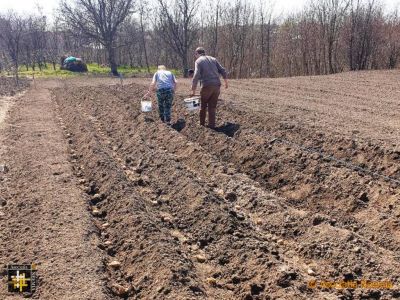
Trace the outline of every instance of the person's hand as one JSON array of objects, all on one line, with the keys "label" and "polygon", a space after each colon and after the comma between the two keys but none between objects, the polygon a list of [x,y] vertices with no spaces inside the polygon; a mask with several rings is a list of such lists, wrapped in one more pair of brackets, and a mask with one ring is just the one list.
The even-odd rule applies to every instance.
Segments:
[{"label": "person's hand", "polygon": [[228,89],[228,81],[225,81],[225,89]]}]

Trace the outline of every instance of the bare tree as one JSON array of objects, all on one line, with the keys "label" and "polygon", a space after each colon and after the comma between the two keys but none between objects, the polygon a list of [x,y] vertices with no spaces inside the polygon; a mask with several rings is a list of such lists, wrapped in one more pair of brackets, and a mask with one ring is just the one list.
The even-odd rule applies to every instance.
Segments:
[{"label": "bare tree", "polygon": [[21,49],[21,44],[26,24],[24,19],[20,16],[14,12],[9,12],[4,18],[0,16],[0,38],[5,45],[7,52],[13,63],[14,71],[18,85],[19,76],[18,78],[19,64],[19,60]]},{"label": "bare tree", "polygon": [[141,0],[139,8],[139,15],[141,35],[142,44],[144,53],[145,61],[148,73],[150,73],[150,69],[148,55],[147,49],[146,34],[145,23],[144,18],[148,17],[148,12],[146,11],[146,7],[148,7],[149,3],[145,0]]},{"label": "bare tree", "polygon": [[56,70],[56,64],[59,60],[60,59],[62,46],[60,30],[59,18],[57,17],[54,22],[52,30],[47,34],[48,41],[47,54],[48,59],[49,59],[53,66],[53,69]]},{"label": "bare tree", "polygon": [[386,52],[387,62],[385,67],[392,69],[394,69],[396,66],[400,56],[400,48],[399,44],[400,36],[400,22],[397,10],[388,16],[388,21],[385,25],[385,30],[387,37],[387,41],[385,49],[382,51]]},{"label": "bare tree", "polygon": [[261,0],[259,9],[260,25],[260,50],[261,54],[260,60],[259,75],[260,77],[269,76],[270,74],[270,68],[271,46],[271,30],[272,28],[271,23],[272,19],[273,7],[271,3],[267,3]]},{"label": "bare tree", "polygon": [[25,43],[29,57],[31,58],[32,68],[37,64],[41,71],[46,62],[45,52],[47,47],[47,39],[46,35],[47,23],[46,17],[43,15],[31,15],[27,20],[27,29]]},{"label": "bare tree", "polygon": [[111,67],[111,71],[114,75],[118,75],[116,59],[116,41],[118,30],[125,19],[132,13],[134,2],[134,0],[76,0],[73,6],[69,4],[66,0],[62,0],[60,10],[61,8],[61,14],[68,25],[74,30],[103,45],[107,51],[108,55],[108,61]]},{"label": "bare tree", "polygon": [[350,32],[348,33],[349,39],[348,43],[349,45],[348,49],[349,65],[351,70],[362,70],[367,69],[373,50],[373,45],[374,41],[377,37],[374,31],[376,26],[375,22],[380,12],[375,1],[372,0],[367,3],[362,3],[358,0],[354,2],[351,0],[351,10],[349,18],[349,23],[348,27]]},{"label": "bare tree", "polygon": [[121,32],[118,37],[120,46],[122,45],[121,49],[123,53],[121,58],[121,54],[119,60],[126,62],[124,64],[129,64],[133,69],[137,64],[141,65],[141,56],[142,58],[141,43],[136,42],[140,39],[140,31],[137,25],[133,19],[127,19],[123,24],[122,29],[121,27]]},{"label": "bare tree", "polygon": [[321,27],[321,37],[325,44],[322,49],[325,60],[324,59],[325,68],[325,73],[333,73],[337,72],[335,60],[336,56],[335,50],[337,49],[338,35],[341,24],[342,26],[343,19],[346,13],[349,6],[349,0],[320,0],[314,2],[312,6],[315,11],[316,11],[317,17]]},{"label": "bare tree", "polygon": [[[273,0],[139,0],[137,14],[131,14],[134,0],[62,0],[61,15],[64,21],[50,28],[40,9],[38,14],[22,18],[21,22],[9,15],[0,17],[0,61],[2,70],[18,70],[17,64],[25,64],[27,68],[45,65],[48,61],[54,64],[62,52],[69,54],[77,53],[88,62],[109,63],[114,74],[117,74],[117,64],[145,67],[149,71],[151,65],[166,64],[173,68],[182,68],[185,76],[191,62],[190,53],[196,45],[204,46],[212,55],[217,56],[228,69],[231,77],[269,77],[303,75],[320,75],[350,70],[396,68],[400,59],[400,20],[395,10],[385,15],[380,0],[313,0],[298,13],[277,17],[271,13]],[[151,2],[156,4],[152,9]]]},{"label": "bare tree", "polygon": [[184,77],[187,77],[188,71],[188,56],[189,50],[192,46],[195,40],[197,31],[197,25],[195,18],[199,3],[198,0],[175,0],[174,3],[167,3],[167,0],[158,0],[159,6],[159,19],[157,25],[161,34],[161,38],[181,59]]},{"label": "bare tree", "polygon": [[249,39],[251,12],[252,14],[251,6],[245,1],[241,0],[237,0],[227,7],[223,15],[223,22],[225,23],[223,27],[222,34],[227,41],[224,42],[225,55],[229,58],[228,68],[230,71],[231,76],[238,78],[242,78],[242,72],[244,56],[246,52],[247,43]]}]

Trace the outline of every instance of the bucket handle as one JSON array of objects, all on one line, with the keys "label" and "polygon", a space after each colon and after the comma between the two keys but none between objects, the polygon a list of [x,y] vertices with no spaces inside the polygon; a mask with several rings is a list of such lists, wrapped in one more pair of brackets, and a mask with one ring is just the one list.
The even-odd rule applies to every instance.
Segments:
[{"label": "bucket handle", "polygon": [[152,101],[152,98],[154,97],[149,96],[151,97],[146,96],[148,95],[146,94],[140,98],[141,103],[142,102],[145,101],[146,98],[150,100],[149,101],[153,102]]}]

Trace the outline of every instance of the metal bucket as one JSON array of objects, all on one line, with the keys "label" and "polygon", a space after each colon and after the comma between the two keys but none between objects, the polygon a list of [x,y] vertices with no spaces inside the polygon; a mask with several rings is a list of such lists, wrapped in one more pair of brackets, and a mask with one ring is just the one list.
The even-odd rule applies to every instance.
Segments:
[{"label": "metal bucket", "polygon": [[200,96],[194,96],[196,97],[186,98],[184,99],[184,103],[187,109],[187,110],[191,111],[198,110],[200,107]]}]

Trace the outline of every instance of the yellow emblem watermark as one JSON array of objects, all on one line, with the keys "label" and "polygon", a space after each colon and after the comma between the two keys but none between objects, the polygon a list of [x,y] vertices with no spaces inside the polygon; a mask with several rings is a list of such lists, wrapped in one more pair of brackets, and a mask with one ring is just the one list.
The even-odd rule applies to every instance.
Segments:
[{"label": "yellow emblem watermark", "polygon": [[8,283],[8,292],[32,293],[35,291],[37,282],[36,273],[37,269],[35,264],[26,264],[22,265],[7,265]]}]

